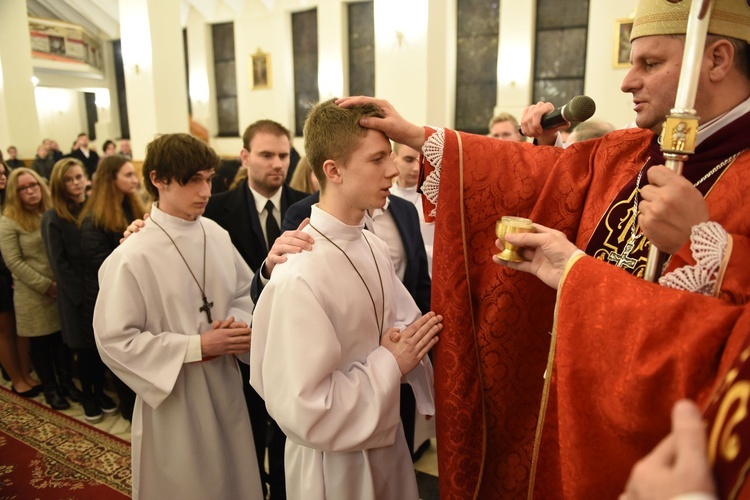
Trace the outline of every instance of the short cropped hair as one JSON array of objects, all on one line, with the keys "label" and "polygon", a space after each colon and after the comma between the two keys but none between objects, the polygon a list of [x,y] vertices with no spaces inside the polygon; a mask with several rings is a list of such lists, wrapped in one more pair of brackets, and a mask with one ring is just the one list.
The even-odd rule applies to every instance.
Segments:
[{"label": "short cropped hair", "polygon": [[577,125],[573,130],[569,138],[568,142],[576,142],[601,137],[615,130],[614,126],[607,122],[599,120],[588,120]]},{"label": "short cropped hair", "polygon": [[155,172],[157,179],[168,184],[173,180],[177,181],[180,185],[185,185],[197,172],[218,168],[220,164],[220,159],[213,149],[193,136],[183,133],[162,135],[148,144],[142,170],[145,185],[148,192],[156,200],[160,199],[158,190],[151,180],[150,172]]},{"label": "short cropped hair", "polygon": [[735,66],[745,78],[750,79],[750,44],[746,41],[735,38],[709,34],[707,35],[706,46],[718,40],[723,39],[727,40],[734,47],[734,62]]},{"label": "short cropped hair", "polygon": [[[706,37],[705,48],[719,40],[726,40],[731,44],[734,50],[734,65],[746,79],[750,80],[750,45],[747,41],[731,37],[721,35],[717,35],[709,33]],[[681,34],[670,35],[670,36],[685,41],[687,35]]]},{"label": "short cropped hair", "polygon": [[335,104],[335,98],[319,103],[312,108],[308,115],[304,126],[305,152],[320,185],[321,192],[325,191],[326,179],[323,169],[323,164],[328,160],[342,161],[345,166],[360,141],[366,134],[368,130],[359,124],[360,119],[366,116],[384,117],[382,111],[376,106],[371,104],[355,106],[344,108]]},{"label": "short cropped hair", "polygon": [[489,122],[488,129],[491,129],[493,125],[497,123],[506,122],[510,122],[516,130],[519,126],[517,119],[513,115],[509,113],[503,112],[493,117]]},{"label": "short cropped hair", "polygon": [[266,133],[278,136],[286,136],[291,143],[292,138],[291,133],[287,128],[275,121],[266,119],[259,120],[248,126],[243,133],[243,148],[250,152],[250,144],[255,135],[259,133]]}]

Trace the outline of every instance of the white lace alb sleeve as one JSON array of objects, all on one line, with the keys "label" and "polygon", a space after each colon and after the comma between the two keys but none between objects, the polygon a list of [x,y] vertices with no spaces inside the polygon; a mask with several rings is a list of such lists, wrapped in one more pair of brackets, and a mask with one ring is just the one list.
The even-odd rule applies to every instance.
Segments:
[{"label": "white lace alb sleeve", "polygon": [[659,284],[666,287],[690,291],[710,296],[714,295],[725,254],[730,237],[720,224],[710,221],[693,226],[691,233],[691,251],[697,265],[681,267],[659,279]]},{"label": "white lace alb sleeve", "polygon": [[425,142],[423,149],[423,154],[425,158],[431,165],[434,169],[426,178],[421,188],[422,192],[425,196],[435,207],[430,215],[434,217],[437,206],[440,176],[445,139],[445,130],[439,127]]}]

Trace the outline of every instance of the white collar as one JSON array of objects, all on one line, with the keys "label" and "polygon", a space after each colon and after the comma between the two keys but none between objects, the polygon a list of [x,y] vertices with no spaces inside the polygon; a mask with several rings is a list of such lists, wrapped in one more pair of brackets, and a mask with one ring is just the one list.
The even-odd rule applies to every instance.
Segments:
[{"label": "white collar", "polygon": [[248,183],[247,185],[253,197],[257,212],[260,213],[264,211],[266,204],[269,199],[273,204],[275,209],[281,214],[281,202],[282,188],[279,188],[273,196],[269,198],[267,198],[253,189]]},{"label": "white collar", "polygon": [[195,220],[188,220],[175,216],[169,214],[163,211],[158,208],[158,201],[152,203],[152,208],[150,214],[150,218],[155,220],[154,221],[158,224],[164,227],[178,230],[192,227],[198,225],[201,218],[199,215]]},{"label": "white collar", "polygon": [[403,187],[398,184],[398,182],[394,182],[392,186],[392,190],[395,190],[406,193],[416,193],[417,191],[417,183],[413,186],[409,187]]},{"label": "white collar", "polygon": [[368,219],[373,220],[388,211],[388,210],[390,203],[390,198],[386,198],[386,200],[385,204],[383,208],[377,208],[372,211],[372,216],[367,212],[369,211],[365,211],[365,219]]},{"label": "white collar", "polygon": [[356,225],[348,225],[331,214],[320,208],[318,204],[313,204],[311,211],[310,224],[316,230],[321,232],[332,239],[355,240],[363,237],[362,232],[364,228],[363,221]]}]

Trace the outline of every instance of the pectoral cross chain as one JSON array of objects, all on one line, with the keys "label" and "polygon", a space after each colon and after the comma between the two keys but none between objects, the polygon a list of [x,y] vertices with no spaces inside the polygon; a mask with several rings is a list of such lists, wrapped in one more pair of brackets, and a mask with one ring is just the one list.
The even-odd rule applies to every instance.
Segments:
[{"label": "pectoral cross chain", "polygon": [[207,316],[209,324],[213,322],[212,321],[211,308],[214,306],[213,302],[209,302],[205,295],[201,298],[203,299],[203,304],[199,309],[200,312],[205,312]]},{"label": "pectoral cross chain", "polygon": [[207,316],[209,324],[212,323],[211,309],[214,305],[213,302],[209,302],[205,294],[206,276],[206,233],[202,223],[199,223],[203,233],[203,285],[198,281],[192,269],[172,237],[154,218],[150,218],[150,222],[153,222],[156,226],[160,228],[169,239],[180,256],[200,291],[202,297],[203,305],[199,308],[199,312],[205,312]]}]

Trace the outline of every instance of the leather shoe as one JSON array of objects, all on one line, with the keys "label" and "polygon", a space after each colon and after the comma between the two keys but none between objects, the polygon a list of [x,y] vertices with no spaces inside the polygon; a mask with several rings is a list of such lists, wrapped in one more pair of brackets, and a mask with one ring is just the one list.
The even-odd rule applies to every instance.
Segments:
[{"label": "leather shoe", "polygon": [[64,381],[60,384],[60,393],[64,396],[68,398],[73,402],[80,403],[82,399],[82,393],[76,386],[72,380],[68,380]]},{"label": "leather shoe", "polygon": [[50,390],[46,389],[44,391],[44,396],[46,401],[52,409],[57,410],[64,410],[70,408],[70,404],[59,392],[56,388]]},{"label": "leather shoe", "polygon": [[15,387],[11,385],[12,392],[22,397],[28,398],[32,398],[38,396],[41,390],[41,386],[37,385],[26,391],[21,392],[17,391]]}]

